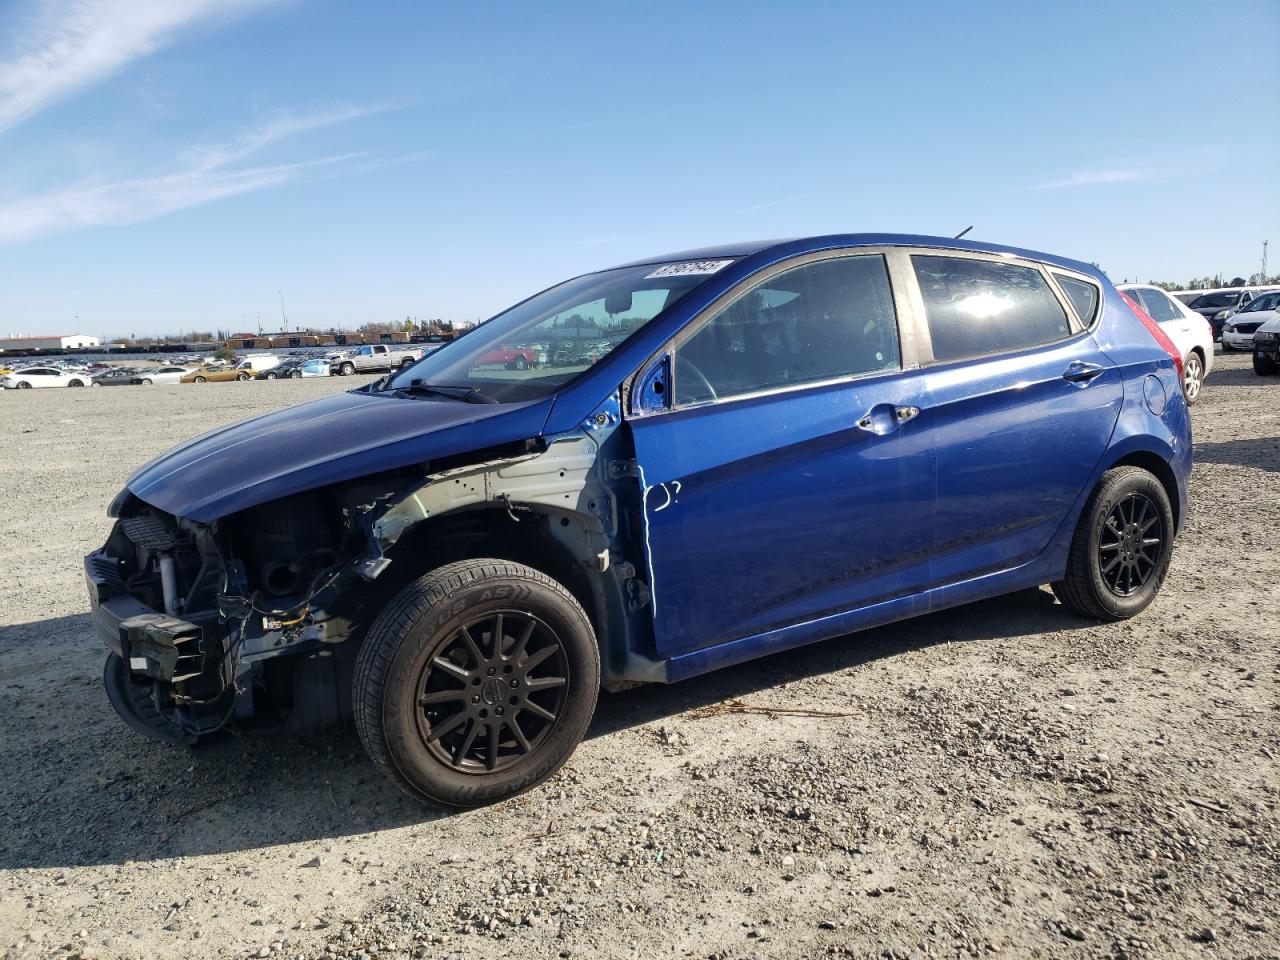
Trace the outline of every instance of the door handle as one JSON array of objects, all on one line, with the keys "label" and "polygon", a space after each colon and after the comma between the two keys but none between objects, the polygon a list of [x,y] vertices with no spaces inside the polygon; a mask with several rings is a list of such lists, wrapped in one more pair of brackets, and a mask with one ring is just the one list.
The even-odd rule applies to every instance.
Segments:
[{"label": "door handle", "polygon": [[899,426],[915,418],[920,412],[920,408],[915,406],[895,406],[887,404],[878,404],[870,409],[858,420],[857,425],[860,429],[882,436],[894,431]]},{"label": "door handle", "polygon": [[1065,380],[1083,386],[1087,385],[1097,377],[1104,373],[1106,368],[1097,364],[1080,361],[1074,361],[1067,368],[1062,375]]}]

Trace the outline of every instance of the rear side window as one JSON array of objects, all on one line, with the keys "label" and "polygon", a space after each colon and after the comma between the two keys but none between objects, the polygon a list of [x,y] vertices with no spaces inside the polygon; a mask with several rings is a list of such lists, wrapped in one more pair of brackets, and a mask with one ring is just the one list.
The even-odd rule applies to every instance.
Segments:
[{"label": "rear side window", "polygon": [[1070,300],[1081,322],[1087,327],[1092,325],[1099,299],[1099,290],[1095,285],[1073,277],[1055,272],[1054,276],[1057,281]]},{"label": "rear side window", "polygon": [[1071,334],[1067,314],[1039,270],[1013,264],[946,256],[913,255],[911,260],[922,291],[935,360],[943,361],[1020,349],[1061,340]]},{"label": "rear side window", "polygon": [[859,255],[812,262],[784,272],[747,291],[718,312],[676,351],[676,404],[698,403],[783,387],[900,368],[899,347],[893,299],[885,259],[878,255]]},{"label": "rear side window", "polygon": [[1182,318],[1180,314],[1169,299],[1162,293],[1154,289],[1146,288],[1137,288],[1130,291],[1131,296],[1136,295],[1147,313],[1158,322],[1166,322]]}]

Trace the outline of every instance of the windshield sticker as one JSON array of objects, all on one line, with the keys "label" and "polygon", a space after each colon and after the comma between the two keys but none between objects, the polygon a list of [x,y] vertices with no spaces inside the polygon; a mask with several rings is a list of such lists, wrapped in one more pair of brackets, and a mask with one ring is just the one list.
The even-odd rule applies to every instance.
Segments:
[{"label": "windshield sticker", "polygon": [[734,262],[731,258],[722,260],[707,260],[689,261],[667,264],[657,269],[644,277],[646,279],[694,275],[707,275],[715,273]]}]

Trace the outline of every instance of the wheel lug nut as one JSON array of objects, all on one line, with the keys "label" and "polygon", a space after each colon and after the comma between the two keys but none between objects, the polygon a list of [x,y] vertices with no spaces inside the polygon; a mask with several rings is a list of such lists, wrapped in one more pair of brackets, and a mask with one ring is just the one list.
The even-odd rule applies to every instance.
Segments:
[{"label": "wheel lug nut", "polygon": [[487,675],[491,676],[495,674],[495,668],[491,667],[487,670]]},{"label": "wheel lug nut", "polygon": [[519,682],[517,679],[512,679],[510,682],[510,687],[515,688],[518,686]]},{"label": "wheel lug nut", "polygon": [[498,706],[495,710],[497,715],[504,715],[504,707]]},{"label": "wheel lug nut", "polygon": [[476,695],[471,698],[471,702],[474,703],[478,703],[479,701],[479,697],[480,696]]}]

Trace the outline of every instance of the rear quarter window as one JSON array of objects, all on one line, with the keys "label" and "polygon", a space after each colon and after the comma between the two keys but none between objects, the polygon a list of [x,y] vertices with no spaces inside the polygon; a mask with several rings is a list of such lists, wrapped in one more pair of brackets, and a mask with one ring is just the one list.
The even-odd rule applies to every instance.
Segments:
[{"label": "rear quarter window", "polygon": [[1098,286],[1083,280],[1063,274],[1055,272],[1054,276],[1060,286],[1071,302],[1081,322],[1087,327],[1091,326],[1094,320],[1100,297]]},{"label": "rear quarter window", "polygon": [[945,361],[1016,350],[1065,339],[1071,332],[1067,314],[1039,269],[1013,264],[950,256],[912,255],[911,259],[925,305],[926,319],[932,339],[934,360]]}]

